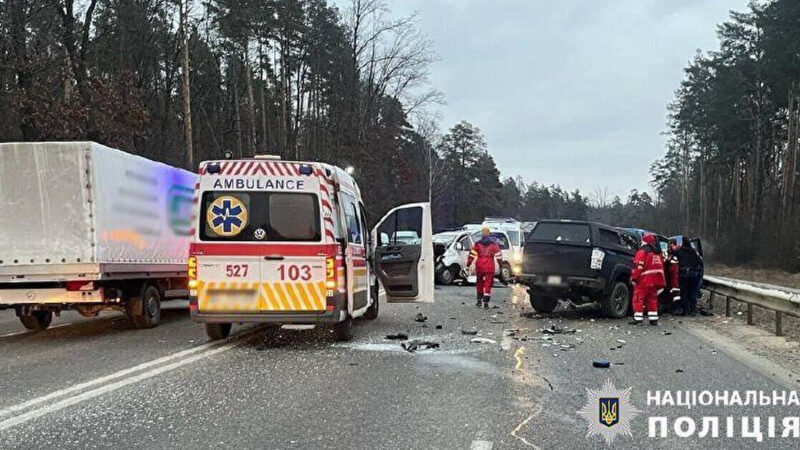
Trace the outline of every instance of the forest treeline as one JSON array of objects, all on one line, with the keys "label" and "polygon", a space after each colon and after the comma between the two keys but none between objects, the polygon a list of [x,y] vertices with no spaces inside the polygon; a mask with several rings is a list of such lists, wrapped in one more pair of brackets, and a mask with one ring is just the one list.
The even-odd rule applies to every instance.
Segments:
[{"label": "forest treeline", "polygon": [[496,214],[527,220],[547,218],[593,219],[616,225],[653,229],[667,235],[682,234],[700,235],[719,261],[758,264],[800,270],[800,195],[797,188],[797,163],[800,132],[800,2],[784,0],[752,4],[747,12],[732,12],[729,20],[718,27],[719,49],[695,55],[668,111],[668,150],[652,167],[654,194],[632,190],[625,198],[611,197],[601,189],[587,194],[500,175],[479,128],[465,121],[442,129],[430,112],[442,97],[428,82],[428,67],[437,58],[428,39],[417,29],[415,17],[393,17],[382,0],[352,0],[341,9],[323,0],[5,0],[0,9],[0,141],[90,139],[177,166],[194,167],[200,160],[223,157],[226,150],[245,157],[258,153],[278,154],[287,159],[315,160],[353,167],[374,221],[391,207],[405,202],[432,200],[436,229],[457,226]]}]

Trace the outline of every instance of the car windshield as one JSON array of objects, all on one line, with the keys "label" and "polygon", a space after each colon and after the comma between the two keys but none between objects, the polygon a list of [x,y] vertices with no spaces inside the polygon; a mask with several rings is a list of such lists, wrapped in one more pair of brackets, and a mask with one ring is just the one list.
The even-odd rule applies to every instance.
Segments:
[{"label": "car windshield", "polygon": [[[505,233],[499,232],[491,232],[490,236],[497,240],[499,246],[502,250],[506,250],[510,248],[509,241]],[[482,237],[482,233],[480,232],[472,234],[472,238],[475,242],[479,241]]]},{"label": "car windshield", "polygon": [[444,233],[438,233],[432,237],[434,243],[447,244],[453,241],[458,235],[458,233],[450,233],[446,232]]},{"label": "car windshield", "polygon": [[570,243],[581,243],[583,244],[590,243],[590,229],[588,224],[570,223],[546,222],[544,223],[538,223],[529,236],[529,240],[540,241],[546,241]]}]

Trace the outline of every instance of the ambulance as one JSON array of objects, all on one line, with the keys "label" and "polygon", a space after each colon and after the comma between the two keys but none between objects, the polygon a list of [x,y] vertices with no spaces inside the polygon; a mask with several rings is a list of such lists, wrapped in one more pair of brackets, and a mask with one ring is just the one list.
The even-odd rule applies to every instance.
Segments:
[{"label": "ambulance", "polygon": [[325,163],[284,161],[274,156],[257,156],[252,159],[206,161],[200,164],[195,199],[197,203],[196,226],[188,260],[191,318],[203,324],[210,339],[222,339],[230,334],[233,323],[255,322],[277,325],[329,325],[336,341],[352,339],[355,318],[375,319],[378,315],[380,286],[384,287],[388,303],[433,302],[434,268],[430,203],[418,203],[399,206],[389,211],[370,232],[367,227],[368,215],[357,184],[347,171]]}]

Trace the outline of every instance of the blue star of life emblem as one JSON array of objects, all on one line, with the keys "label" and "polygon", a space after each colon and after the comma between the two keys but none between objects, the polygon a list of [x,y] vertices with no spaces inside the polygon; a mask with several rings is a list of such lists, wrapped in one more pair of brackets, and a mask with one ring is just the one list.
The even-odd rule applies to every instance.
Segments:
[{"label": "blue star of life emblem", "polygon": [[207,223],[214,233],[220,236],[230,237],[238,235],[247,225],[248,215],[246,207],[238,198],[231,196],[223,196],[214,200],[208,208],[207,213]]}]

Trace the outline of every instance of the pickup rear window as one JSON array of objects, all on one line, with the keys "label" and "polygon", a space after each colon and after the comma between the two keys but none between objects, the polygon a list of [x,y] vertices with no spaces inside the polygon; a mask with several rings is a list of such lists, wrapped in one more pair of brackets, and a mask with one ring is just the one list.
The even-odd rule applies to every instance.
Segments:
[{"label": "pickup rear window", "polygon": [[590,243],[590,229],[588,224],[572,223],[543,223],[539,222],[530,234],[527,240],[588,244]]},{"label": "pickup rear window", "polygon": [[315,242],[321,240],[321,225],[318,199],[315,194],[307,193],[255,192],[230,191],[230,192],[214,191],[203,193],[200,220],[200,240],[211,241],[230,241],[281,242],[288,241]]}]

